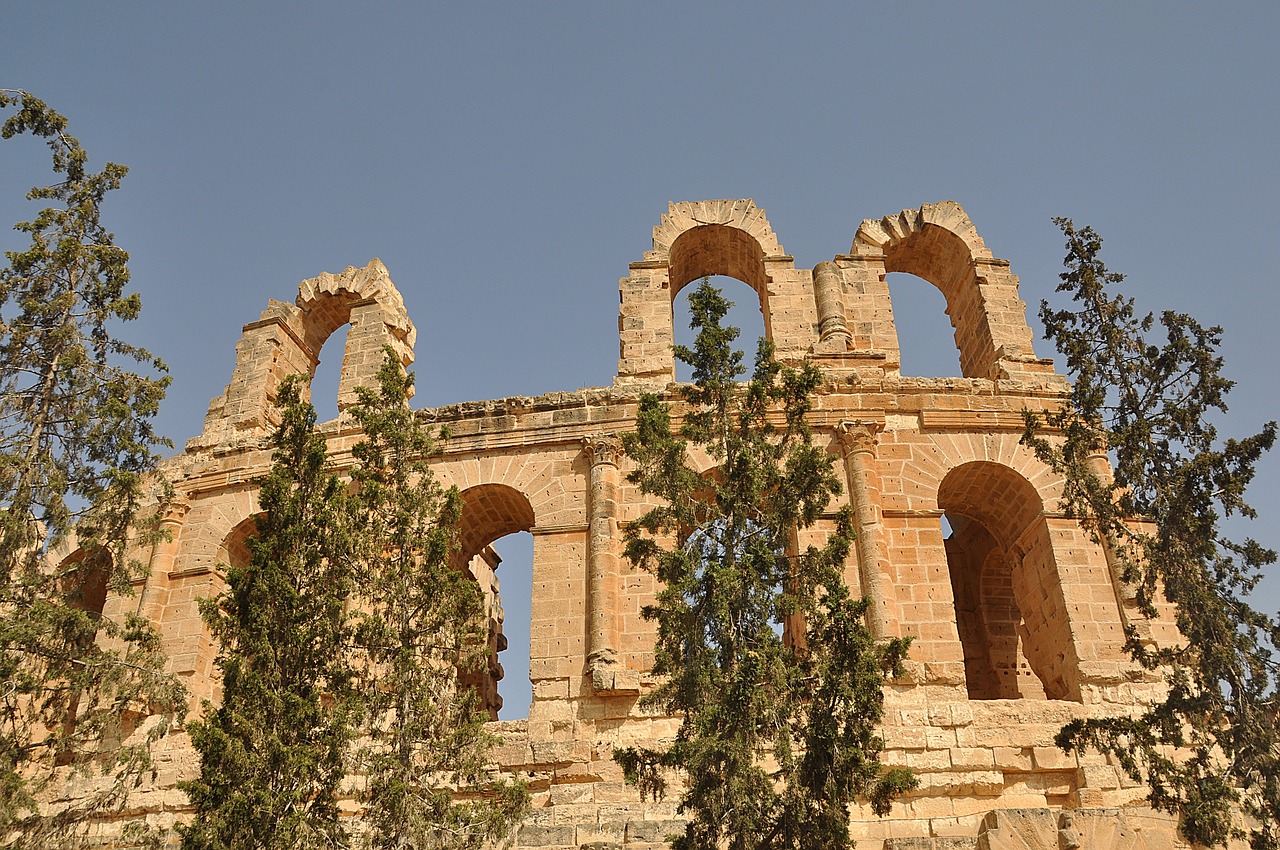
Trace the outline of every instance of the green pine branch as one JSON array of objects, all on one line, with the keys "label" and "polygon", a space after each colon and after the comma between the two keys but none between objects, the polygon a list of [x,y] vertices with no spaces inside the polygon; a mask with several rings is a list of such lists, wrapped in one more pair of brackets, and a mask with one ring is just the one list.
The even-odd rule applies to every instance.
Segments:
[{"label": "green pine branch", "polygon": [[[163,362],[116,335],[115,323],[136,318],[141,306],[137,293],[128,293],[128,256],[101,223],[101,206],[109,192],[119,187],[127,168],[109,162],[100,173],[89,170],[87,152],[67,130],[67,119],[27,92],[0,88],[0,110],[13,110],[0,128],[3,139],[29,135],[46,140],[56,181],[29,191],[26,198],[49,204],[14,228],[30,238],[26,249],[8,252],[0,276],[0,683],[0,846],[71,847],[82,843],[92,820],[117,816],[131,788],[150,770],[149,748],[185,710],[187,696],[174,678],[166,674],[157,635],[136,616],[119,623],[103,616],[100,607],[105,592],[128,595],[145,568],[128,558],[130,548],[156,535],[155,518],[140,511],[145,494],[166,490],[155,478],[156,449],[168,443],[156,435],[151,424],[169,382]],[[49,792],[68,770],[82,774],[106,772],[105,786],[66,807],[49,803]],[[106,742],[126,732],[138,716],[149,714],[139,745],[110,750]],[[54,564],[50,555],[73,531],[81,553],[77,559]],[[138,841],[160,838],[136,829]]]},{"label": "green pine branch", "polygon": [[[1132,299],[1112,293],[1124,276],[1109,271],[1099,257],[1103,240],[1089,227],[1077,229],[1069,219],[1055,219],[1067,239],[1067,256],[1058,291],[1070,294],[1073,306],[1057,310],[1042,302],[1040,314],[1048,338],[1059,348],[1074,384],[1069,405],[1043,419],[1029,415],[1025,442],[1065,479],[1062,507],[1115,555],[1143,616],[1155,617],[1167,601],[1183,640],[1175,646],[1155,646],[1131,628],[1126,646],[1138,664],[1163,673],[1168,694],[1137,717],[1076,721],[1064,728],[1056,740],[1066,751],[1094,750],[1112,755],[1131,777],[1148,785],[1153,806],[1178,815],[1183,836],[1201,845],[1222,847],[1231,838],[1247,838],[1254,850],[1280,848],[1280,677],[1278,620],[1252,608],[1246,598],[1276,554],[1253,541],[1229,539],[1221,522],[1232,515],[1256,516],[1244,497],[1261,455],[1276,443],[1275,421],[1250,437],[1221,439],[1218,430],[1233,383],[1223,375],[1222,331],[1178,312],[1140,315]],[[1109,457],[1114,476],[1099,476],[1098,458]],[[1061,438],[1043,435],[1042,424],[1060,431]]]},{"label": "green pine branch", "polygon": [[[693,366],[693,385],[683,388],[683,424],[673,431],[669,406],[651,394],[641,398],[636,431],[623,441],[634,468],[627,479],[659,503],[628,528],[625,553],[630,562],[654,574],[662,584],[655,601],[642,612],[658,626],[654,670],[661,682],[642,702],[682,720],[676,739],[668,749],[626,748],[613,753],[628,779],[647,796],[665,794],[671,772],[684,778],[679,807],[690,823],[672,845],[679,850],[849,847],[849,805],[865,799],[882,815],[895,797],[917,784],[910,772],[886,769],[878,760],[884,744],[876,731],[882,717],[884,680],[899,670],[909,641],[874,642],[863,623],[868,600],[852,600],[841,576],[853,536],[850,511],[841,510],[824,545],[793,551],[792,534],[817,522],[840,487],[827,452],[813,445],[806,418],[820,375],[812,364],[794,370],[777,364],[767,341],[761,344],[750,381],[741,384],[743,355],[731,347],[739,332],[721,324],[730,305],[706,279],[689,300],[696,340],[693,348],[676,346],[676,356]],[[687,450],[695,444],[720,465],[705,477],[691,467]]]}]

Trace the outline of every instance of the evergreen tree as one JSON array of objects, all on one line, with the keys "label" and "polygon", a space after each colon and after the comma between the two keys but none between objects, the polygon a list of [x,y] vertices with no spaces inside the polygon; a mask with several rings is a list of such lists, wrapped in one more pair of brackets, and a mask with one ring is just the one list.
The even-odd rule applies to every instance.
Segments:
[{"label": "evergreen tree", "polygon": [[[625,437],[625,449],[636,467],[627,479],[661,501],[628,529],[625,553],[630,562],[655,574],[663,585],[655,604],[643,610],[658,630],[654,671],[663,681],[643,702],[682,720],[675,742],[667,751],[628,748],[613,755],[644,794],[663,794],[667,770],[680,770],[687,781],[679,807],[691,820],[673,846],[682,850],[849,847],[849,805],[867,798],[877,813],[886,814],[893,797],[916,784],[909,771],[884,769],[878,758],[884,744],[875,731],[882,715],[882,685],[905,657],[908,641],[874,642],[863,622],[868,600],[853,600],[841,576],[852,538],[851,513],[842,509],[824,546],[791,552],[794,531],[815,524],[839,488],[829,455],[813,444],[805,418],[820,377],[816,367],[782,368],[773,360],[771,346],[762,340],[750,383],[740,384],[743,354],[732,349],[738,330],[720,326],[730,304],[706,279],[689,300],[696,340],[693,350],[677,345],[675,355],[693,366],[694,385],[684,388],[684,423],[673,433],[667,406],[652,394],[642,397],[636,433]],[[702,448],[720,467],[713,475],[700,476],[687,460],[690,445]]]},{"label": "evergreen tree", "polygon": [[[15,227],[31,239],[27,249],[6,252],[7,264],[0,272],[0,683],[0,845],[65,847],[82,837],[84,819],[120,806],[130,784],[147,767],[146,746],[117,748],[118,759],[106,755],[104,741],[130,731],[122,722],[143,712],[171,718],[186,706],[181,686],[164,672],[156,636],[138,617],[119,623],[101,617],[101,601],[108,591],[127,595],[143,568],[126,557],[132,529],[153,527],[138,513],[146,476],[154,470],[160,444],[150,425],[169,380],[159,359],[115,336],[114,322],[135,319],[141,306],[137,294],[126,293],[128,256],[99,221],[105,194],[119,187],[127,168],[109,162],[100,173],[88,170],[86,150],[67,131],[67,119],[27,92],[0,89],[0,109],[16,108],[0,129],[3,139],[29,134],[46,140],[58,182],[30,190],[27,199],[51,204]],[[36,802],[41,790],[61,774],[53,766],[69,764],[80,771],[96,763],[109,775],[98,791],[63,809],[47,810]],[[73,531],[84,555],[55,565],[48,554]],[[168,722],[148,722],[147,742],[164,732]]]},{"label": "evergreen tree", "polygon": [[487,671],[489,662],[487,624],[479,585],[451,563],[462,502],[456,488],[442,489],[426,462],[435,449],[431,431],[407,404],[414,376],[404,373],[391,349],[387,349],[378,389],[358,388],[359,403],[352,411],[365,436],[355,447],[353,514],[359,531],[355,578],[361,590],[355,644],[362,658],[357,674],[364,706],[363,745],[359,748],[356,770],[365,776],[364,802],[369,845],[376,848],[478,848],[502,840],[529,806],[524,785],[496,780],[487,767],[489,749],[498,740],[485,730],[486,715],[474,689],[459,685],[462,674]]},{"label": "evergreen tree", "polygon": [[[1234,383],[1222,375],[1221,328],[1206,327],[1180,312],[1138,315],[1132,299],[1111,293],[1124,276],[1108,271],[1099,257],[1102,240],[1091,228],[1076,229],[1069,219],[1054,219],[1067,238],[1066,269],[1057,290],[1071,294],[1073,309],[1054,310],[1044,302],[1039,313],[1047,333],[1064,357],[1074,384],[1069,406],[1044,418],[1062,437],[1043,437],[1036,417],[1029,416],[1026,440],[1066,481],[1063,507],[1117,556],[1143,614],[1154,617],[1162,596],[1173,605],[1182,644],[1157,648],[1130,629],[1126,648],[1145,669],[1162,671],[1169,693],[1140,715],[1073,722],[1061,731],[1057,742],[1068,751],[1096,750],[1114,756],[1132,778],[1147,783],[1153,806],[1180,815],[1181,832],[1198,845],[1220,845],[1246,834],[1255,850],[1280,848],[1280,699],[1276,650],[1280,643],[1277,621],[1253,609],[1245,599],[1276,554],[1251,540],[1231,541],[1220,524],[1231,515],[1256,516],[1243,497],[1261,454],[1275,443],[1277,425],[1270,421],[1257,435],[1222,441],[1214,424],[1227,410],[1225,398]],[[1247,818],[1241,829],[1232,817],[1241,810]],[[1108,453],[1115,472],[1104,471]]]},{"label": "evergreen tree", "polygon": [[240,850],[250,848],[326,848],[347,846],[348,838],[339,820],[338,793],[352,740],[356,705],[351,684],[349,653],[350,636],[345,608],[352,584],[346,487],[327,469],[326,439],[315,430],[315,410],[300,398],[302,382],[296,375],[281,386],[282,421],[273,438],[274,463],[261,488],[257,537],[249,540],[251,559],[246,567],[228,567],[226,592],[202,604],[202,614],[220,644],[217,666],[222,678],[222,705],[205,704],[205,718],[188,726],[202,765],[200,778],[181,784],[196,809],[193,822],[180,830],[185,850]]}]

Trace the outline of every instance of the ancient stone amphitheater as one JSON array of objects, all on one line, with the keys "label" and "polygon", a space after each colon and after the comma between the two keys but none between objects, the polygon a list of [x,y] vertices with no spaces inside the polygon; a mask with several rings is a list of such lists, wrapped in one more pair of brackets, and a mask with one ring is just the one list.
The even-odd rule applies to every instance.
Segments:
[{"label": "ancient stone amphitheater", "polygon": [[[887,761],[917,770],[921,786],[881,820],[867,810],[853,811],[852,832],[858,848],[1180,848],[1171,819],[1143,807],[1144,793],[1101,756],[1066,756],[1052,744],[1055,732],[1069,719],[1131,711],[1155,688],[1120,650],[1126,625],[1158,642],[1171,639],[1167,624],[1143,621],[1105,552],[1058,509],[1060,480],[1019,443],[1023,410],[1058,406],[1069,388],[1050,360],[1038,358],[1010,263],[993,256],[960,206],[948,201],[861,223],[848,250],[811,269],[794,267],[762,210],[746,199],[671,204],[620,286],[619,361],[613,386],[455,405],[423,412],[452,433],[434,469],[442,481],[459,487],[466,504],[458,560],[489,592],[494,651],[504,644],[492,542],[515,531],[533,534],[531,657],[533,700],[527,720],[495,722],[506,743],[496,753],[501,767],[529,779],[535,808],[514,839],[521,848],[654,848],[680,826],[673,802],[643,802],[610,759],[615,745],[669,738],[677,724],[641,711],[637,702],[649,687],[653,629],[639,614],[654,592],[654,580],[620,558],[620,530],[646,507],[628,483],[617,436],[630,430],[641,391],[673,394],[673,299],[681,288],[705,275],[731,275],[757,291],[767,333],[783,361],[812,360],[827,374],[812,420],[817,438],[839,461],[860,533],[847,568],[847,583],[874,601],[869,624],[877,636],[914,635],[908,676],[889,685],[884,733]],[[271,463],[265,441],[277,419],[272,400],[285,375],[313,372],[324,340],[349,324],[338,397],[339,412],[354,402],[354,387],[371,383],[387,344],[411,364],[416,331],[386,270],[377,262],[302,282],[294,303],[274,301],[243,330],[230,383],[210,404],[203,431],[165,468],[178,493],[163,520],[171,538],[140,554],[151,570],[135,597],[105,599],[105,615],[140,610],[161,632],[172,666],[198,700],[216,696],[211,640],[196,603],[222,589],[225,565],[244,562],[257,508],[257,482]],[[886,273],[911,272],[945,295],[964,378],[903,377]],[[163,745],[156,782],[133,794],[129,815],[163,825],[185,817],[186,799],[174,784],[197,769],[194,755],[180,734]],[[339,468],[360,436],[342,413],[322,427]],[[493,681],[477,683],[497,711],[499,664]],[[800,535],[801,546],[828,531],[821,523]]]}]

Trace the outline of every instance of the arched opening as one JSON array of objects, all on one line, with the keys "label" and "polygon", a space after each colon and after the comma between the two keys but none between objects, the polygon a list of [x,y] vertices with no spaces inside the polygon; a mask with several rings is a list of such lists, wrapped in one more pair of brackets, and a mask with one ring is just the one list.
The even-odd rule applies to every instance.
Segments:
[{"label": "arched opening", "polygon": [[[95,624],[102,619],[113,565],[110,553],[101,547],[79,548],[59,564],[59,574],[68,606],[74,609],[84,611]],[[79,638],[89,643],[93,641],[93,634]]]},{"label": "arched opening", "polygon": [[[738,328],[740,332],[734,344],[735,348],[744,352],[745,377],[749,378],[760,340],[767,337],[763,311],[758,294],[748,285],[735,278],[717,274],[710,278],[710,282],[722,291],[732,305],[724,320],[724,326]],[[676,344],[692,348],[697,334],[690,326],[691,315],[688,299],[696,287],[690,285],[682,288],[675,298],[673,305],[673,329]],[[675,363],[676,381],[692,381],[692,366],[678,359]]]},{"label": "arched opening", "polygon": [[220,571],[225,573],[227,567],[242,568],[248,566],[252,558],[252,554],[249,548],[249,540],[258,536],[256,516],[251,516],[238,523],[224,538],[217,552],[217,563],[220,567]]},{"label": "arched opening", "polygon": [[[113,565],[111,555],[106,549],[94,546],[78,549],[58,564],[58,575],[66,604],[70,608],[84,612],[86,617],[84,621],[69,620],[63,624],[61,636],[68,644],[67,648],[73,658],[83,658],[95,643],[104,613]],[[73,685],[49,696],[46,707],[60,714],[63,735],[70,736],[80,721],[81,698],[84,694],[80,687]],[[54,758],[59,765],[70,764],[77,754],[71,750],[60,748]],[[126,727],[131,726],[132,719],[122,718]]]},{"label": "arched opening", "polygon": [[501,591],[496,630],[491,634],[490,645],[498,660],[502,673],[498,719],[509,720],[527,718],[532,700],[532,684],[530,674],[530,617],[532,605],[533,536],[526,532],[519,532],[502,537],[488,548],[496,554],[501,565],[501,585],[495,580],[495,596]]},{"label": "arched opening", "polygon": [[897,332],[901,375],[916,377],[962,377],[962,372],[954,331],[948,320],[948,306],[946,298],[934,285],[916,275],[904,272],[888,273],[885,280],[889,288],[894,325]]},{"label": "arched opening", "polygon": [[[532,537],[526,533],[534,526],[534,514],[528,499],[512,487],[488,483],[462,491],[463,508],[459,528],[459,543],[453,563],[478,582],[484,596],[485,615],[489,625],[490,660],[486,670],[464,676],[463,683],[476,689],[492,718],[511,719],[527,715],[532,696],[532,686],[529,675],[530,618],[532,583]],[[523,667],[523,677],[504,688],[499,683],[509,677],[506,666],[509,660],[513,674]],[[523,599],[505,603],[502,594],[504,580]],[[512,708],[503,710],[509,690],[512,698]],[[513,603],[514,615],[507,620],[507,604]],[[492,544],[503,539],[498,550]],[[519,647],[513,654],[510,649],[513,645]]]},{"label": "arched opening", "polygon": [[945,548],[955,603],[957,626],[963,650],[968,691],[971,699],[1004,699],[1023,698],[1080,699],[1077,663],[1059,576],[1041,500],[1033,485],[1015,471],[998,463],[975,461],[956,467],[944,479],[938,493],[938,506],[943,512]]},{"label": "arched opening", "polygon": [[[723,225],[701,225],[681,233],[670,246],[668,270],[672,301],[672,327],[675,343],[692,347],[696,334],[689,328],[688,285],[706,277],[724,291],[725,297],[734,304],[724,319],[726,325],[739,328],[736,347],[744,352],[744,365],[749,375],[754,362],[759,339],[771,338],[768,293],[769,278],[765,270],[763,249],[755,238],[743,230]],[[675,379],[683,381],[692,380],[692,368],[678,360],[675,365]]]},{"label": "arched opening", "polygon": [[943,517],[950,531],[944,541],[955,603],[957,626],[963,650],[969,699],[1045,698],[1046,694],[1040,678],[1027,661],[1022,643],[1025,626],[1013,587],[1011,558],[996,542],[983,524],[960,514],[948,514]]},{"label": "arched opening", "polygon": [[338,398],[340,381],[344,363],[349,324],[344,324],[331,333],[322,346],[309,387],[310,400],[316,412],[318,422],[326,422],[338,417]]},{"label": "arched opening", "polygon": [[312,358],[308,366],[311,377],[308,399],[316,410],[317,421],[324,422],[336,418],[339,411],[339,400],[343,374],[346,369],[347,345],[354,304],[362,303],[363,299],[359,292],[339,286],[332,289],[306,293],[300,291],[299,302],[303,348],[306,356]]},{"label": "arched opening", "polygon": [[[956,233],[946,227],[925,223],[904,237],[884,245],[886,272],[915,275],[932,284],[942,295],[955,332],[945,336],[954,340],[954,350],[958,350],[962,375],[966,377],[991,378],[995,354],[991,329],[988,325],[984,297],[980,289],[974,267],[973,249]],[[901,344],[902,327],[898,324],[900,350],[907,347]],[[895,293],[894,316],[900,312]],[[929,310],[936,314],[936,307]]]},{"label": "arched opening", "polygon": [[[653,232],[653,251],[646,251],[642,261],[631,264],[631,274],[620,284],[618,381],[622,383],[664,384],[677,378],[670,347],[676,342],[675,333],[688,323],[673,316],[677,296],[686,285],[703,277],[721,275],[739,280],[754,289],[755,298],[731,300],[759,303],[763,316],[764,334],[773,341],[791,345],[803,335],[804,301],[798,278],[772,279],[773,269],[791,276],[795,264],[778,243],[762,211],[750,199],[672,203]],[[774,333],[771,310],[781,303],[785,330],[780,336]],[[800,353],[787,348],[787,357]]]}]

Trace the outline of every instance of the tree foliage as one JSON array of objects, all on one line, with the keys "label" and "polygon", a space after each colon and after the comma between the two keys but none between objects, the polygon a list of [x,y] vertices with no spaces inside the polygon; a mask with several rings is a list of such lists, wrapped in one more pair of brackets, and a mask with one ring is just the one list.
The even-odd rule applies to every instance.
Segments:
[{"label": "tree foliage", "polygon": [[[1153,806],[1180,815],[1182,834],[1201,845],[1219,845],[1246,834],[1255,850],[1280,848],[1280,715],[1276,649],[1280,644],[1280,625],[1246,602],[1263,568],[1277,556],[1252,540],[1234,541],[1223,530],[1225,517],[1255,517],[1244,496],[1260,457],[1276,440],[1276,422],[1267,423],[1257,435],[1222,440],[1215,424],[1227,410],[1226,396],[1234,383],[1222,375],[1221,328],[1204,326],[1188,315],[1167,311],[1157,316],[1138,314],[1132,299],[1112,293],[1124,276],[1108,271],[1099,256],[1102,240],[1090,227],[1077,229],[1069,219],[1055,219],[1067,238],[1066,269],[1057,290],[1071,295],[1073,307],[1057,310],[1042,303],[1040,314],[1048,338],[1056,343],[1074,383],[1069,405],[1044,419],[1062,438],[1044,436],[1035,417],[1029,417],[1026,441],[1066,480],[1063,507],[1114,553],[1145,617],[1154,616],[1163,599],[1172,604],[1182,640],[1178,646],[1155,646],[1130,628],[1126,648],[1145,669],[1163,671],[1168,695],[1138,716],[1079,721],[1064,728],[1057,741],[1070,752],[1092,749],[1113,755],[1131,776],[1148,784]],[[1242,810],[1248,821],[1241,832],[1232,815]],[[1109,453],[1115,474],[1099,474]]]},{"label": "tree foliage", "polygon": [[407,405],[413,376],[402,371],[392,350],[387,350],[377,389],[359,388],[354,415],[365,435],[355,448],[353,515],[359,534],[355,564],[360,596],[355,634],[364,736],[355,767],[365,778],[364,801],[370,846],[377,848],[477,848],[501,841],[528,808],[528,795],[522,784],[496,780],[488,767],[489,750],[498,740],[484,729],[487,718],[474,689],[460,685],[460,676],[487,671],[489,663],[487,621],[478,584],[451,563],[462,502],[456,488],[443,489],[435,479],[426,459],[435,451],[432,432]]},{"label": "tree foliage", "polygon": [[[816,367],[783,368],[773,360],[771,345],[762,341],[750,382],[740,385],[743,355],[731,347],[739,331],[720,326],[730,304],[706,279],[689,300],[696,337],[693,349],[677,345],[675,355],[693,367],[693,385],[683,389],[685,412],[679,431],[673,433],[668,407],[654,395],[642,397],[635,434],[627,435],[624,448],[636,467],[627,479],[660,502],[628,529],[625,553],[630,562],[655,574],[662,584],[656,603],[643,611],[658,629],[654,671],[663,681],[644,702],[682,720],[675,742],[665,751],[629,748],[613,755],[645,794],[664,794],[668,770],[680,770],[686,781],[679,807],[691,820],[673,846],[681,850],[848,847],[849,804],[867,798],[877,813],[886,814],[893,797],[916,784],[909,771],[884,769],[878,758],[884,744],[875,731],[882,714],[882,685],[906,656],[907,640],[875,643],[862,621],[869,601],[852,599],[841,577],[853,535],[849,509],[839,511],[825,545],[794,552],[793,533],[817,522],[840,487],[829,456],[813,443],[805,418],[820,377]],[[690,448],[702,448],[719,468],[702,476],[690,465]]]},{"label": "tree foliage", "polygon": [[353,415],[365,433],[355,447],[349,486],[329,469],[325,437],[315,429],[315,410],[301,398],[302,378],[289,378],[281,388],[282,422],[273,439],[274,464],[260,491],[260,516],[248,566],[227,568],[227,591],[202,609],[220,647],[217,663],[224,686],[221,706],[206,705],[207,718],[189,727],[201,761],[201,776],[182,785],[197,810],[193,824],[181,830],[186,850],[348,847],[354,839],[339,819],[339,795],[350,792],[365,811],[355,841],[373,848],[478,848],[502,840],[529,805],[524,785],[497,780],[486,765],[495,738],[486,731],[475,691],[460,685],[459,675],[488,666],[488,643],[482,596],[475,582],[451,565],[462,499],[436,482],[426,461],[433,451],[432,434],[406,403],[413,380],[388,349],[377,389],[359,388]]},{"label": "tree foliage", "polygon": [[[6,252],[7,265],[0,271],[0,683],[0,844],[71,846],[86,818],[121,804],[130,784],[147,768],[146,743],[164,732],[167,722],[149,721],[146,742],[118,749],[118,758],[106,756],[104,739],[120,736],[139,715],[172,716],[186,706],[181,687],[165,674],[156,636],[139,617],[117,622],[102,618],[100,601],[108,590],[127,595],[142,568],[126,556],[132,530],[151,527],[138,513],[146,478],[155,468],[158,439],[150,425],[169,380],[159,359],[116,336],[115,323],[138,317],[140,299],[128,292],[128,257],[99,220],[105,194],[119,187],[127,169],[109,162],[100,173],[89,170],[87,152],[67,130],[67,120],[36,97],[21,91],[0,90],[0,109],[15,108],[0,130],[4,139],[29,134],[47,141],[57,182],[28,191],[27,199],[49,204],[14,228],[31,240],[25,249]],[[54,764],[83,769],[96,764],[108,775],[98,791],[62,808],[42,807],[36,799],[57,774]],[[81,555],[56,564],[49,555],[74,531]]]},{"label": "tree foliage", "polygon": [[195,808],[195,820],[180,829],[185,850],[222,850],[226,848],[325,848],[346,846],[348,835],[339,821],[338,790],[344,778],[357,710],[348,655],[350,632],[345,606],[352,587],[347,488],[328,470],[326,439],[315,430],[315,410],[300,397],[302,382],[294,376],[281,386],[282,422],[273,437],[274,463],[260,490],[256,538],[248,540],[251,557],[248,565],[227,567],[227,589],[218,599],[202,601],[202,614],[220,645],[216,663],[222,679],[222,704],[205,704],[206,717],[187,726],[201,761],[200,777],[181,784]]}]

